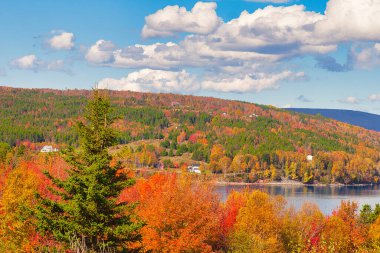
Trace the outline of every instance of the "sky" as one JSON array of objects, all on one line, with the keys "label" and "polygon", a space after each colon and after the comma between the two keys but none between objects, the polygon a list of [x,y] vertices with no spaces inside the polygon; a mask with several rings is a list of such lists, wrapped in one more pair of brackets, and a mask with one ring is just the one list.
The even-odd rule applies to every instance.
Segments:
[{"label": "sky", "polygon": [[89,89],[95,86],[108,89],[187,94],[245,101],[282,107],[333,108],[357,110],[380,114],[380,0],[218,0],[214,1],[172,0],[33,0],[0,0],[0,86],[30,88]]}]

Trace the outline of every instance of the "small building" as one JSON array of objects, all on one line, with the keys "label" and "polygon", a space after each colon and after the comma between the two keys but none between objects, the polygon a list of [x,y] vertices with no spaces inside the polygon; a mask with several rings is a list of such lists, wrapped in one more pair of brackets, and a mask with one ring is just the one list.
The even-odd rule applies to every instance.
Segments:
[{"label": "small building", "polygon": [[176,101],[172,101],[171,104],[172,107],[180,107],[181,105],[182,104]]},{"label": "small building", "polygon": [[201,174],[200,165],[191,165],[193,166],[188,166],[188,172],[192,173]]},{"label": "small building", "polygon": [[254,113],[248,116],[251,118],[257,118],[258,116],[258,115]]},{"label": "small building", "polygon": [[53,148],[53,146],[44,146],[41,150],[40,152],[45,153],[56,152],[60,151],[56,148]]},{"label": "small building", "polygon": [[313,161],[313,156],[311,155],[307,155],[306,159],[308,160],[306,161],[310,161],[308,162]]}]

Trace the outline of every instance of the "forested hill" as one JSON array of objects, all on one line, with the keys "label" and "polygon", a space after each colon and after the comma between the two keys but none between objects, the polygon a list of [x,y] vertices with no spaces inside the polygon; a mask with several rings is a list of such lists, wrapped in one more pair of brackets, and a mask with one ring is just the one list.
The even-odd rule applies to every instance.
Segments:
[{"label": "forested hill", "polygon": [[332,109],[323,109],[301,108],[290,108],[286,109],[289,110],[301,113],[314,115],[319,114],[325,117],[330,118],[365,128],[369,130],[374,130],[380,132],[380,115],[363,112],[357,111],[348,110]]},{"label": "forested hill", "polygon": [[[140,141],[141,145],[135,149],[125,151],[124,156],[138,155],[138,166],[149,166],[156,167],[164,159],[168,166],[172,164],[171,158],[187,154],[194,161],[204,162],[210,171],[217,173],[239,172],[245,176],[242,180],[251,182],[269,178],[276,181],[283,176],[308,183],[315,181],[352,183],[359,182],[377,182],[380,175],[380,133],[319,116],[306,115],[266,106],[243,102],[185,95],[142,93],[131,92],[103,91],[108,93],[113,105],[113,113],[119,118],[115,124],[120,133],[118,137],[119,143],[123,144]],[[21,89],[0,87],[0,142],[5,142],[13,146],[22,142],[67,144],[76,145],[77,137],[73,128],[75,122],[81,119],[82,112],[91,91],[81,90]],[[146,140],[156,140],[157,146],[145,145]],[[315,156],[312,162],[306,160],[307,155]]]}]

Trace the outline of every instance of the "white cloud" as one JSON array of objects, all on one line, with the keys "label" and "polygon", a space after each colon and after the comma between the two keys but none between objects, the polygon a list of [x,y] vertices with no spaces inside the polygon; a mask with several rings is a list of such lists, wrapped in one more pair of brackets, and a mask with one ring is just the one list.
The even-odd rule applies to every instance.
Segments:
[{"label": "white cloud", "polygon": [[232,76],[227,77],[223,76],[220,77],[218,76],[206,79],[202,83],[202,88],[207,90],[211,90],[225,92],[233,92],[237,93],[250,92],[259,92],[268,89],[273,89],[278,88],[281,81],[292,80],[304,77],[304,73],[293,73],[289,71],[284,71],[280,73],[271,74],[265,73],[259,73],[254,75]]},{"label": "white cloud", "polygon": [[336,49],[335,45],[316,44],[313,31],[316,23],[324,19],[324,16],[318,13],[306,11],[304,5],[294,5],[286,7],[280,6],[281,7],[268,6],[263,9],[259,9],[252,13],[248,13],[247,11],[243,11],[239,17],[221,25],[216,32],[209,36],[208,41],[212,43],[214,47],[226,50],[247,51],[251,51],[264,54],[288,56],[300,53],[310,52],[325,53]]},{"label": "white cloud", "polygon": [[150,45],[141,45],[137,44],[123,49],[119,49],[114,51],[114,61],[112,64],[119,67],[140,68],[148,68],[167,69],[179,67],[182,65],[188,65],[189,57],[187,57],[186,53],[181,47],[174,43],[169,42],[164,44],[162,43],[157,43]]},{"label": "white cloud", "polygon": [[47,42],[50,48],[57,50],[69,50],[73,48],[74,46],[74,34],[72,33],[66,32],[62,32],[58,34],[49,39]]},{"label": "white cloud", "polygon": [[11,67],[19,69],[37,70],[39,65],[41,65],[41,63],[38,59],[36,55],[30,54],[32,55],[26,55],[19,58],[15,59],[10,62]]},{"label": "white cloud", "polygon": [[[199,68],[206,74],[198,81],[202,84],[198,88],[227,92],[249,92],[277,88],[283,81],[295,79],[305,75],[289,69],[288,60],[298,56],[311,55],[320,60],[319,65],[328,70],[351,71],[354,67],[367,68],[380,64],[380,44],[375,44],[380,38],[380,2],[371,0],[329,0],[325,14],[306,10],[304,5],[280,6],[268,6],[250,13],[244,10],[238,18],[225,22],[215,14],[216,4],[199,2],[190,10],[177,6],[168,6],[147,17],[142,33],[143,37],[171,36],[178,32],[191,33],[177,42],[155,43],[148,45],[131,45],[118,49],[111,41],[99,40],[87,50],[86,59],[91,64],[122,68],[141,69],[119,80],[106,79],[114,87],[124,88],[129,85],[133,90],[176,91],[179,72],[189,74],[178,69]],[[349,53],[346,64],[340,64],[329,56],[318,58],[336,50],[340,44],[347,42],[355,42],[354,45],[374,45],[369,47],[354,47]],[[355,104],[360,102],[358,98],[350,97],[339,101],[346,103]],[[163,77],[160,81],[154,79],[153,74]],[[132,80],[133,76],[144,76],[144,78]],[[188,88],[190,81],[183,85]],[[185,80],[193,78],[190,74]]]},{"label": "white cloud", "polygon": [[380,93],[378,94],[372,94],[368,97],[370,101],[374,102],[379,101],[380,101]]},{"label": "white cloud", "polygon": [[[150,45],[132,45],[125,48],[117,48],[109,41],[100,40],[87,51],[86,59],[93,64],[100,64],[117,67],[137,68],[174,69],[189,67],[204,67],[208,69],[240,70],[242,66],[253,65],[260,67],[276,64],[281,60],[307,54],[326,54],[336,50],[339,43],[354,38],[347,31],[349,27],[341,27],[339,23],[335,26],[337,37],[333,34],[325,34],[335,23],[327,20],[338,20],[342,18],[335,12],[336,6],[341,6],[341,0],[330,0],[327,10],[325,15],[306,10],[304,5],[282,6],[268,6],[250,13],[243,11],[239,17],[226,22],[222,22],[205,34],[200,34],[201,25],[195,25],[199,19],[191,19],[186,15],[199,15],[203,17],[201,13],[213,20],[214,16],[207,12],[211,10],[215,11],[216,4],[198,2],[190,13],[183,8],[176,6],[169,6],[147,17],[147,22],[144,29],[155,27],[163,34],[171,34],[179,29],[197,34],[188,35],[181,41],[177,43],[157,43]],[[376,8],[376,4],[363,4],[361,0],[359,4],[364,11],[372,7]],[[364,22],[361,26],[370,31],[373,27]],[[372,19],[377,18],[372,10],[368,10]],[[349,0],[352,8],[356,5],[353,0]],[[181,12],[185,13],[183,17],[178,16]],[[196,31],[193,31],[194,27],[198,27]],[[368,39],[364,35],[361,39]]]},{"label": "white cloud", "polygon": [[167,69],[181,65],[185,65],[188,60],[183,49],[176,44],[171,42],[163,44],[164,43],[157,43],[150,45],[141,45],[137,44],[123,48],[118,48],[110,41],[100,40],[88,49],[85,57],[88,62],[92,64],[96,64],[115,67],[136,68],[146,68]]},{"label": "white cloud", "polygon": [[94,45],[90,47],[85,56],[86,60],[91,63],[96,64],[105,64],[113,61],[114,60],[113,55],[113,50],[117,47],[110,41],[102,40],[98,40]]},{"label": "white cloud", "polygon": [[[219,25],[216,30],[203,36],[188,36],[181,44],[188,44],[196,42],[198,46],[202,46],[210,51],[228,53],[235,50],[235,55],[250,53],[265,55],[276,55],[281,58],[312,53],[325,54],[336,50],[339,43],[349,41],[365,41],[380,40],[380,20],[378,16],[380,9],[380,2],[371,0],[330,0],[327,5],[326,14],[321,14],[306,10],[304,5],[282,6],[268,6],[250,13],[243,11],[239,17]],[[161,11],[160,16],[162,20],[171,20],[175,15]],[[162,33],[172,34],[172,30],[159,22],[158,23]],[[186,23],[176,22],[182,29],[186,29]]]},{"label": "white cloud", "polygon": [[281,107],[282,108],[287,109],[288,108],[292,108],[292,104],[286,104]]},{"label": "white cloud", "polygon": [[343,99],[338,100],[338,102],[349,104],[359,104],[360,102],[361,101],[357,98],[352,96],[348,96],[350,97],[347,97]]},{"label": "white cloud", "polygon": [[353,48],[351,54],[353,58],[356,67],[366,69],[370,69],[378,65],[380,65],[380,43],[376,43],[376,44],[362,48]]},{"label": "white cloud", "polygon": [[44,61],[40,59],[35,55],[31,54],[32,55],[26,55],[15,59],[10,62],[10,66],[13,68],[23,70],[31,70],[36,72],[41,71],[57,71],[64,72],[70,74],[71,72],[67,67],[64,61],[62,60]]},{"label": "white cloud", "polygon": [[[242,52],[231,50],[223,50],[211,47],[203,38],[190,36],[179,44],[170,42],[166,43],[157,43],[149,45],[141,45],[137,44],[123,48],[116,48],[113,46],[102,48],[103,40],[98,41],[95,45],[91,46],[86,55],[87,61],[92,64],[106,65],[113,67],[136,68],[175,69],[186,67],[224,68],[236,69],[241,70],[241,67],[262,65],[264,63],[273,63],[279,59],[280,56],[264,54],[253,52]],[[107,44],[114,45],[109,40]]]},{"label": "white cloud", "polygon": [[367,41],[380,40],[380,20],[379,16],[380,10],[380,1],[376,0],[330,0],[327,4],[324,20],[316,24],[316,34],[324,41],[336,42],[351,41]]},{"label": "white cloud", "polygon": [[116,79],[108,78],[103,79],[98,83],[98,87],[102,89],[121,90],[126,90],[144,92],[150,91],[157,92],[179,92],[177,93],[187,92],[199,89],[199,85],[195,81],[195,77],[190,74],[184,70],[176,72],[176,71],[153,70],[151,69],[141,69],[141,70],[128,74],[127,76],[120,79]]},{"label": "white cloud", "polygon": [[5,69],[1,68],[0,69],[0,76],[6,76],[7,74]]},{"label": "white cloud", "polygon": [[72,72],[67,68],[66,63],[62,60],[56,60],[52,61],[45,63],[45,69],[42,70],[57,71],[61,71],[65,72],[70,73]]},{"label": "white cloud", "polygon": [[379,55],[380,53],[380,43],[376,43],[374,46],[374,48]]},{"label": "white cloud", "polygon": [[243,75],[238,77],[234,75],[228,76],[223,76],[223,75],[211,77],[211,76],[201,78],[197,78],[193,75],[189,74],[186,70],[178,71],[155,70],[149,69],[141,69],[141,70],[128,74],[127,76],[120,79],[107,78],[100,80],[98,84],[99,88],[115,90],[127,90],[145,92],[149,91],[158,92],[168,92],[187,93],[203,89],[221,92],[232,92],[236,93],[251,92],[259,92],[263,90],[276,88],[279,86],[279,82],[298,79],[303,77],[305,73],[293,73],[289,71],[284,71],[280,73],[269,74],[265,73],[260,73],[256,75]]},{"label": "white cloud", "polygon": [[172,6],[168,6],[161,10],[159,10],[155,13],[145,17],[145,24],[142,31],[142,36],[146,38],[148,37],[171,36],[178,32],[185,32],[197,34],[207,34],[215,30],[217,26],[221,23],[221,19],[217,15],[215,10],[217,6],[215,2],[197,2],[189,12],[185,7],[179,7],[178,5]]}]

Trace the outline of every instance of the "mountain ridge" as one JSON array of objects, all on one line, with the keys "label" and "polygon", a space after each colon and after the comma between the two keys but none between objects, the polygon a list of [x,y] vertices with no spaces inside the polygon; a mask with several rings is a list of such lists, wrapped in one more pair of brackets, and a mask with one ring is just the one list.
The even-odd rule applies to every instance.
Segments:
[{"label": "mountain ridge", "polygon": [[312,115],[316,115],[319,114],[327,118],[330,118],[356,126],[362,127],[366,129],[375,131],[380,132],[380,115],[372,113],[365,112],[353,110],[343,109],[333,109],[311,108],[286,108],[286,110]]}]

